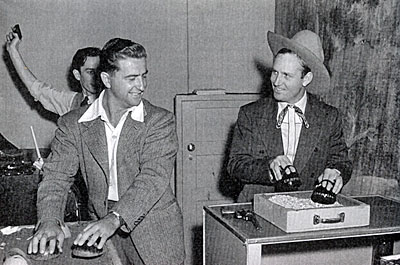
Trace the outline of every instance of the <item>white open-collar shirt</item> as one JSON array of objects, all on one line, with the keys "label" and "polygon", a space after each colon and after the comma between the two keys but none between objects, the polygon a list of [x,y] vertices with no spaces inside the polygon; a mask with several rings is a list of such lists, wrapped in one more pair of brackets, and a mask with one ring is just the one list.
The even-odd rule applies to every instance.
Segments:
[{"label": "white open-collar shirt", "polygon": [[134,120],[141,122],[144,122],[144,106],[142,100],[138,106],[134,106],[126,110],[115,128],[111,123],[108,118],[105,110],[103,106],[103,100],[105,91],[102,91],[98,98],[91,104],[87,110],[81,117],[78,121],[79,123],[91,121],[99,117],[104,123],[107,141],[108,157],[110,178],[109,185],[108,200],[119,201],[118,187],[117,168],[117,153],[118,143],[121,131],[124,124],[130,111],[131,113],[130,117]]},{"label": "white open-collar shirt", "polygon": [[[281,132],[283,145],[284,153],[291,161],[293,164],[295,157],[296,153],[300,135],[302,127],[302,119],[297,115],[292,107],[289,107],[281,126]],[[297,102],[293,104],[286,102],[278,102],[278,108],[277,119],[282,110],[288,105],[295,106],[299,107],[304,115],[307,102],[307,93],[305,92],[302,98]]]}]

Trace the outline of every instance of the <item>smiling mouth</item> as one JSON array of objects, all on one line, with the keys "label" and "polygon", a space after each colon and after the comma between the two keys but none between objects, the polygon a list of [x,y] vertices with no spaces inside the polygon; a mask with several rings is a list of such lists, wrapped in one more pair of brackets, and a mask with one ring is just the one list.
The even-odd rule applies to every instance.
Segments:
[{"label": "smiling mouth", "polygon": [[136,92],[130,92],[128,93],[134,96],[142,96],[143,94],[143,92],[138,92],[140,93]]}]

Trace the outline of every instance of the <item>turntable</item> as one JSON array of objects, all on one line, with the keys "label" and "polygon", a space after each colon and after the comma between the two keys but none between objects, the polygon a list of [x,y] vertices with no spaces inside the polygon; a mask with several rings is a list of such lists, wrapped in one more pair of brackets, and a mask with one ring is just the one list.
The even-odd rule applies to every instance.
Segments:
[{"label": "turntable", "polygon": [[27,152],[19,149],[5,138],[1,133],[0,135],[0,176],[5,176],[28,175],[32,175],[35,170],[31,161],[27,157]]},{"label": "turntable", "polygon": [[24,158],[25,155],[23,151],[18,149],[16,150],[7,150],[1,151],[0,149],[0,176],[4,176],[27,175],[31,175],[33,174],[35,170],[30,161],[26,161]]}]

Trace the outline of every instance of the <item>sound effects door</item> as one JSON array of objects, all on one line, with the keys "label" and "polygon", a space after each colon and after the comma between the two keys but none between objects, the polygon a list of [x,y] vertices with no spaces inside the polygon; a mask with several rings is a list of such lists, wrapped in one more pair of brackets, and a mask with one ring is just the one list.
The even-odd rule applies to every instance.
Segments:
[{"label": "sound effects door", "polygon": [[177,129],[180,149],[177,156],[176,177],[176,195],[183,212],[186,255],[186,264],[202,264],[202,206],[233,202],[239,188],[238,184],[226,174],[225,166],[229,152],[231,136],[240,106],[256,100],[261,96],[257,94],[233,94],[211,95],[177,95],[175,99],[175,109]]}]

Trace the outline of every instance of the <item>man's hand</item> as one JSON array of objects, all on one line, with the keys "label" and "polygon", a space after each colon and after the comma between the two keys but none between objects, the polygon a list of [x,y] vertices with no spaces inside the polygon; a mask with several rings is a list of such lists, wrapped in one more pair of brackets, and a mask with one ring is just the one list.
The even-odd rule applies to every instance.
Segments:
[{"label": "man's hand", "polygon": [[275,157],[270,163],[269,167],[270,169],[270,177],[272,181],[278,181],[282,179],[282,174],[281,170],[283,169],[286,168],[286,173],[286,174],[290,174],[291,172],[295,172],[295,168],[293,167],[291,167],[285,168],[288,166],[288,165],[292,165],[292,163],[288,157],[284,155],[282,155]]},{"label": "man's hand", "polygon": [[87,246],[92,246],[98,239],[100,236],[101,240],[96,247],[99,249],[103,248],[103,246],[108,238],[111,237],[120,226],[119,218],[113,214],[107,214],[104,218],[94,222],[90,223],[77,237],[74,241],[74,244],[81,246],[88,240]]},{"label": "man's hand", "polygon": [[18,51],[19,45],[19,44],[21,41],[18,36],[18,34],[11,31],[6,36],[6,48],[9,53],[10,53],[13,51]]},{"label": "man's hand", "polygon": [[[38,229],[33,237],[30,242],[28,248],[28,254],[35,254],[39,251],[42,255],[47,249],[51,255],[53,254],[56,246],[61,254],[62,252],[62,248],[65,236],[57,220],[53,220],[46,220],[41,223]],[[47,243],[49,240],[49,244]]]},{"label": "man's hand", "polygon": [[326,188],[328,191],[331,190],[336,194],[338,194],[341,190],[343,186],[343,180],[341,176],[339,171],[335,169],[326,168],[323,173],[323,174],[318,177],[318,182],[320,183],[324,180],[328,180],[335,184],[334,186],[329,182],[328,181],[324,181],[322,184],[322,186]]}]

